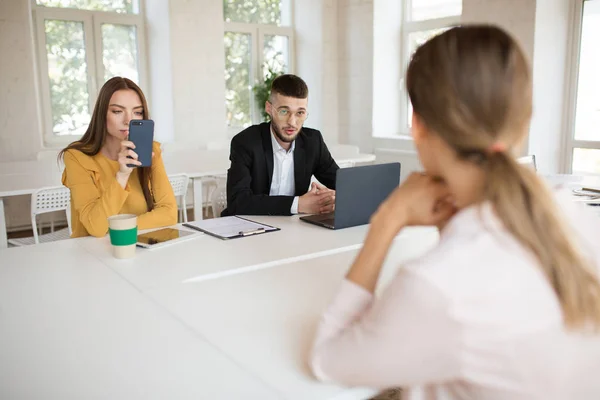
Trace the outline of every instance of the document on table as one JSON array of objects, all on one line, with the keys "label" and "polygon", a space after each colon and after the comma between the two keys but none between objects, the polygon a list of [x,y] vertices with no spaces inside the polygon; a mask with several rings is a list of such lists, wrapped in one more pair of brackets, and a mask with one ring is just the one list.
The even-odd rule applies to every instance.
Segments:
[{"label": "document on table", "polygon": [[280,230],[278,228],[239,217],[235,216],[230,216],[228,217],[214,218],[210,219],[185,223],[182,225],[184,226],[201,231],[205,233],[222,239],[231,239],[255,235]]}]

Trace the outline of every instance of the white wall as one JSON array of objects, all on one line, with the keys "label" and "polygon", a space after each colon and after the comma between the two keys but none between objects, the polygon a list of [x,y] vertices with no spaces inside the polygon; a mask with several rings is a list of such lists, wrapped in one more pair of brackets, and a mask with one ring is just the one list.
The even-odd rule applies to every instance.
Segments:
[{"label": "white wall", "polygon": [[362,152],[371,152],[373,148],[372,130],[373,100],[373,0],[338,0],[338,46],[339,61],[338,70],[339,82],[338,93],[339,115],[339,137],[341,143],[347,143],[359,146]]},{"label": "white wall", "polygon": [[339,121],[337,92],[338,88],[337,71],[338,62],[337,41],[337,16],[338,8],[336,0],[304,0],[295,2],[294,11],[294,21],[296,40],[295,73],[307,82],[309,89],[309,117],[305,124],[309,128],[320,129],[326,141],[332,143],[338,142],[338,131]]},{"label": "white wall", "polygon": [[173,82],[171,48],[171,40],[169,2],[162,0],[145,0],[146,16],[146,25],[148,64],[150,76],[150,87],[145,90],[146,95],[151,99],[149,105],[151,116],[155,122],[155,140],[162,142],[170,142],[175,141],[173,98]]},{"label": "white wall", "polygon": [[226,138],[225,115],[224,46],[223,41],[224,29],[222,1],[218,0],[169,0],[170,26],[171,64],[172,70],[175,141],[201,144]]},{"label": "white wall", "polygon": [[498,25],[512,34],[520,44],[530,61],[533,59],[534,51],[535,16],[536,12],[536,0],[463,0],[463,10],[462,21],[465,23],[489,23]]},{"label": "white wall", "polygon": [[1,0],[0,5],[0,135],[0,162],[24,160],[30,159],[35,161],[36,153],[40,150],[42,143],[36,86],[36,75],[33,56],[33,39],[31,27],[31,13],[29,0]]}]

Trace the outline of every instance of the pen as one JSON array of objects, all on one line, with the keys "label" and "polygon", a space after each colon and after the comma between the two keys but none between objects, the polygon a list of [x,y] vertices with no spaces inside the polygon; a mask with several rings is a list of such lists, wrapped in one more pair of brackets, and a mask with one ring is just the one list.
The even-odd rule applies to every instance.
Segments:
[{"label": "pen", "polygon": [[244,236],[248,236],[256,234],[264,233],[265,231],[265,229],[263,228],[259,228],[255,230],[245,231],[246,232],[240,230],[239,235]]},{"label": "pen", "polygon": [[583,187],[581,190],[583,191],[587,191],[596,193],[600,193],[600,189],[590,188]]}]

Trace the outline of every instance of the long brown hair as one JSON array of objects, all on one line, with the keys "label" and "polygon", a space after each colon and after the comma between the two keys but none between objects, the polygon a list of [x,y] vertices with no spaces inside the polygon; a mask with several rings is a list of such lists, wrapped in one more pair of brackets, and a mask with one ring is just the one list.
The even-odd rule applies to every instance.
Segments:
[{"label": "long brown hair", "polygon": [[492,203],[498,216],[508,231],[537,257],[545,275],[551,284],[561,305],[565,325],[570,328],[600,327],[600,283],[590,261],[583,257],[568,231],[568,226],[562,219],[550,192],[533,170],[519,164],[509,151],[489,151],[494,144],[501,143],[510,148],[517,147],[527,134],[532,114],[532,79],[528,62],[522,50],[511,36],[498,27],[479,25],[453,28],[425,43],[415,52],[407,71],[407,88],[414,111],[424,124],[455,150],[459,158],[477,163],[486,173],[482,202],[486,200]]},{"label": "long brown hair", "polygon": [[[134,82],[127,78],[121,77],[113,77],[106,82],[100,90],[88,128],[82,138],[70,144],[58,154],[58,159],[62,161],[65,151],[72,149],[78,150],[87,155],[94,156],[100,152],[108,134],[107,129],[107,116],[110,99],[115,92],[121,90],[132,90],[137,93],[142,103],[143,109],[143,119],[149,119],[149,112],[146,99],[141,89]],[[140,184],[147,204],[148,212],[154,208],[154,200],[150,189],[151,167],[139,167],[137,167]]]}]

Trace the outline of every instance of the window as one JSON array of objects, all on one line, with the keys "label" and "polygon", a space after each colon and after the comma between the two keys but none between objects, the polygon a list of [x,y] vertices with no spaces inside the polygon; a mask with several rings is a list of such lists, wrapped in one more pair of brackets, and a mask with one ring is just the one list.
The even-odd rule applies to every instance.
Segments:
[{"label": "window", "polygon": [[[409,134],[412,117],[412,109],[405,86],[405,73],[411,57],[418,47],[434,36],[453,26],[459,26],[462,12],[462,0],[373,0],[373,109],[372,120],[373,136],[382,140],[376,140],[381,147],[388,147],[393,143],[407,150],[412,150],[412,142]],[[390,142],[389,139],[403,139]]]},{"label": "window", "polygon": [[127,77],[146,88],[146,81],[144,49],[144,26],[138,0],[37,0],[33,8],[38,53],[45,138],[46,144],[62,144],[82,135],[88,126],[99,89],[107,79],[117,75]]},{"label": "window", "polygon": [[[443,32],[449,28],[460,24],[460,17],[462,13],[462,0],[405,0],[405,5],[402,34],[403,52],[403,64],[406,70],[413,54],[418,47],[433,37]],[[412,118],[412,107],[406,93],[405,96],[405,113],[404,130],[410,129]]]},{"label": "window", "polygon": [[574,118],[571,118],[571,130],[567,139],[566,154],[566,170],[576,174],[600,174],[600,73],[600,54],[597,49],[597,44],[600,37],[600,0],[585,0],[578,3],[578,12],[580,31],[577,49],[580,57],[574,57],[572,87],[576,87],[574,114]]},{"label": "window", "polygon": [[291,0],[259,0],[250,2],[246,0],[223,0],[223,5],[225,24],[224,42],[225,56],[225,80],[226,84],[225,101],[225,117],[227,126],[236,130],[261,121],[260,106],[255,99],[252,89],[256,84],[264,81],[271,72],[277,74],[293,71],[293,56],[294,32],[291,26]]}]

